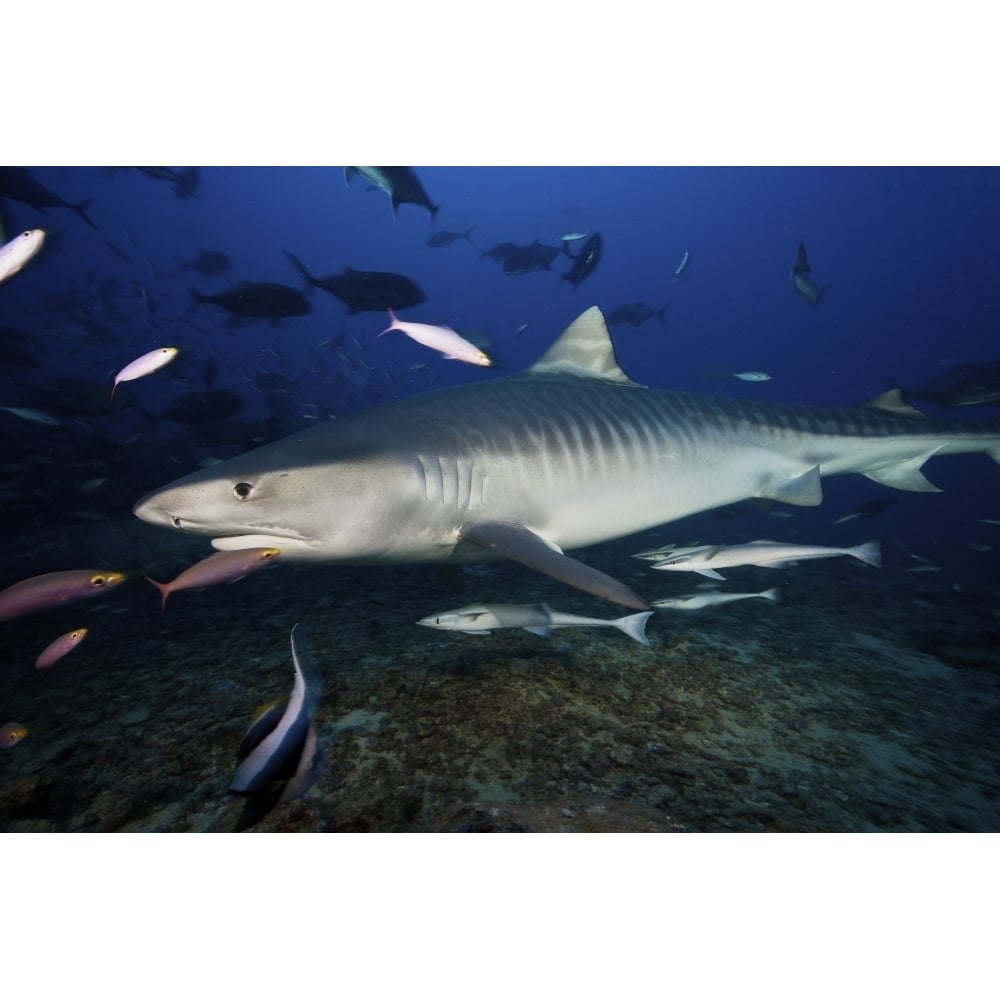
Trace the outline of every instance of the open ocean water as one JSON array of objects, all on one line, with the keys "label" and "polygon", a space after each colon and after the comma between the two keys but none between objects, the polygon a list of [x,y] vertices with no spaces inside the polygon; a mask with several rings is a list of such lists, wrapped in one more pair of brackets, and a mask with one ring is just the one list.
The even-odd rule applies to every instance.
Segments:
[{"label": "open ocean water", "polygon": [[[499,630],[487,637],[422,629],[417,619],[474,602],[543,603],[564,612],[614,619],[617,608],[509,562],[445,572],[432,565],[365,567],[279,563],[234,583],[172,594],[164,609],[144,575],[167,581],[211,552],[209,540],[143,524],[130,513],[138,498],[184,474],[328,419],[434,388],[510,375],[534,361],[576,316],[595,303],[607,316],[623,370],[648,386],[762,401],[854,405],[897,385],[928,415],[956,421],[1000,418],[997,360],[1000,176],[995,169],[415,168],[434,208],[404,202],[394,217],[386,194],[340,168],[31,168],[29,176],[68,205],[46,205],[18,168],[0,168],[0,205],[7,241],[24,228],[46,229],[44,249],[0,290],[0,435],[4,545],[0,589],[37,574],[79,568],[129,571],[131,578],[104,596],[1,622],[0,724],[17,721],[29,734],[0,753],[0,829],[17,832],[270,830],[275,831],[996,831],[1000,826],[999,467],[983,454],[932,457],[922,470],[942,493],[900,492],[855,475],[825,479],[819,508],[747,501],[573,553],[652,599],[690,592],[703,576],[653,572],[634,553],[668,543],[734,544],[755,539],[842,546],[881,541],[882,569],[844,558],[726,571],[725,589],[752,592],[781,585],[785,601],[748,600],[693,612],[659,610],[648,623],[649,648],[613,629]],[[314,724],[323,768],[307,794],[248,821],[244,799],[228,792],[240,743],[256,712],[292,689],[291,629],[298,622],[323,678]],[[353,311],[323,288],[308,285],[290,253],[318,279],[360,269],[405,275],[426,300],[398,310],[408,320],[452,326],[504,363],[499,371],[463,365],[385,329],[384,310]],[[298,316],[242,320],[197,297],[228,294],[242,281],[284,283],[309,306]],[[911,394],[958,365],[975,365],[982,403]],[[172,365],[110,392],[114,374],[137,356],[166,344],[181,348]],[[33,661],[56,636],[85,626],[86,641],[44,672]],[[594,232],[602,236],[599,264],[576,287],[563,279]],[[802,242],[821,301],[805,302],[789,276]]]}]

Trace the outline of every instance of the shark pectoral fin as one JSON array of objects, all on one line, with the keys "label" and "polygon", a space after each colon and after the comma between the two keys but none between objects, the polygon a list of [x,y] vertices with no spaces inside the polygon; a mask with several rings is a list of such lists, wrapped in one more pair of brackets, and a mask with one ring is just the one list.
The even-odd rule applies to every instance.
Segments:
[{"label": "shark pectoral fin", "polygon": [[608,575],[554,550],[545,540],[522,525],[510,522],[484,522],[463,526],[460,532],[462,538],[585,592],[622,605],[644,611],[649,607],[648,603],[627,586]]},{"label": "shark pectoral fin", "polygon": [[715,570],[706,568],[695,569],[694,571],[706,577],[718,580],[723,580],[726,578]]},{"label": "shark pectoral fin", "polygon": [[817,506],[822,502],[823,494],[819,466],[817,465],[801,473],[778,481],[774,480],[762,486],[754,496],[761,498],[769,499],[800,506]]},{"label": "shark pectoral fin", "polygon": [[942,492],[940,488],[933,485],[920,471],[920,467],[944,446],[940,446],[923,454],[896,464],[873,470],[864,471],[862,474],[873,481],[897,489],[918,492]]}]

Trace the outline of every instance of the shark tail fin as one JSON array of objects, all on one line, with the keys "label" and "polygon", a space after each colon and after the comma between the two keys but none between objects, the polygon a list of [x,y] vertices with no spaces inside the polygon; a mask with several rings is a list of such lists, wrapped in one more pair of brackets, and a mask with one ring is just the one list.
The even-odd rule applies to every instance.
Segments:
[{"label": "shark tail fin", "polygon": [[645,628],[648,621],[654,612],[646,611],[618,619],[613,624],[624,633],[644,646],[650,646],[649,641],[645,634]]},{"label": "shark tail fin", "polygon": [[859,545],[849,550],[849,554],[868,565],[878,568],[882,567],[881,547],[879,541],[870,541]]}]

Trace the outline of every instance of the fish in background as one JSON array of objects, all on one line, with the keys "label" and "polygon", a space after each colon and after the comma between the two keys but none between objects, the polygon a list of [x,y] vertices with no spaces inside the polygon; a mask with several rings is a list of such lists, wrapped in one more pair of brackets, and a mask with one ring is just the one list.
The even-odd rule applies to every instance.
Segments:
[{"label": "fish in background", "polygon": [[214,585],[238,581],[247,575],[273,563],[281,554],[281,549],[276,547],[253,547],[225,552],[216,552],[185,570],[173,580],[167,583],[161,583],[147,576],[147,580],[157,588],[161,595],[161,611],[165,611],[165,605],[170,594],[182,590],[201,590]]},{"label": "fish in background", "polygon": [[7,749],[16,745],[29,735],[29,730],[24,726],[16,722],[9,722],[0,728],[0,749]]},{"label": "fish in background", "polygon": [[311,305],[298,290],[279,283],[243,281],[235,287],[218,293],[206,295],[193,288],[188,289],[193,303],[188,313],[195,311],[201,304],[207,303],[220,307],[231,314],[231,321],[241,318],[252,319],[268,319],[273,326],[282,318],[306,315],[312,311]]},{"label": "fish in background", "polygon": [[865,502],[858,506],[854,511],[847,514],[836,519],[832,524],[839,524],[860,518],[877,516],[890,506],[896,503],[896,499],[892,497],[873,499]]},{"label": "fish in background", "polygon": [[691,255],[689,251],[685,251],[683,256],[673,276],[672,281],[677,282],[688,280],[686,272],[691,260]]},{"label": "fish in background", "polygon": [[600,261],[603,250],[603,240],[600,232],[595,232],[586,241],[576,256],[571,257],[572,263],[569,271],[562,276],[562,280],[569,281],[574,289],[592,273]]},{"label": "fish in background", "polygon": [[348,316],[363,311],[375,311],[398,310],[418,305],[427,300],[423,292],[409,277],[391,272],[361,271],[347,266],[341,274],[320,278],[313,277],[303,263],[292,252],[284,252],[308,286],[320,288],[337,298],[348,307]]},{"label": "fish in background", "polygon": [[319,777],[323,764],[314,723],[321,694],[321,678],[313,656],[303,636],[296,642],[297,623],[291,630],[290,638],[293,664],[293,688],[288,700],[268,708],[249,727],[237,751],[237,764],[229,788],[231,792],[248,797],[248,802],[237,828],[245,829],[258,821],[277,805],[302,797]]},{"label": "fish in background", "polygon": [[[567,252],[561,247],[554,247],[543,244],[536,239],[531,244],[520,246],[513,244],[497,244],[504,248],[502,257],[504,274],[511,276],[516,276],[544,270],[551,270],[551,266],[556,257]],[[494,255],[492,250],[489,255]]]},{"label": "fish in background", "polygon": [[207,421],[218,421],[234,416],[245,409],[245,401],[238,393],[228,389],[210,389],[185,393],[177,397],[159,414],[160,418],[190,425],[199,425]]},{"label": "fish in background", "polygon": [[119,382],[132,381],[144,377],[161,369],[174,360],[179,350],[175,347],[162,347],[149,352],[137,358],[124,367],[115,375],[113,387],[111,393],[112,398]]},{"label": "fish in background", "polygon": [[449,327],[412,322],[400,321],[389,308],[390,326],[381,332],[378,337],[393,331],[400,331],[414,341],[441,353],[445,359],[456,360],[479,366],[491,366],[493,362],[483,351]]},{"label": "fish in background", "polygon": [[43,670],[50,667],[80,645],[88,633],[88,628],[78,628],[64,634],[49,644],[36,659],[35,666],[36,670]]},{"label": "fish in background", "polygon": [[683,553],[671,553],[662,561],[651,564],[654,570],[692,571],[713,579],[724,580],[718,569],[746,566],[781,569],[797,565],[799,561],[840,556],[850,556],[868,565],[881,569],[882,561],[879,541],[872,541],[850,548],[789,544],[768,540],[758,540],[744,544],[709,546]]},{"label": "fish in background", "polygon": [[232,269],[232,261],[225,252],[216,250],[202,250],[196,257],[189,261],[185,261],[175,257],[179,265],[196,271],[206,277],[222,276]]},{"label": "fish in background", "polygon": [[25,167],[0,167],[0,198],[7,198],[44,212],[49,208],[67,208],[73,211],[92,228],[97,228],[85,211],[92,201],[88,198],[77,203],[70,203],[35,179]]},{"label": "fish in background", "polygon": [[456,233],[445,230],[438,231],[434,234],[426,241],[426,245],[435,248],[440,248],[448,246],[460,240],[465,240],[474,246],[475,245],[469,236],[475,227],[471,227],[465,231]]},{"label": "fish in background", "polygon": [[29,578],[14,584],[0,592],[0,622],[72,602],[83,598],[97,596],[117,586],[127,578],[122,572],[85,569],[52,572]]},{"label": "fish in background", "polygon": [[396,218],[399,205],[409,203],[427,208],[433,221],[442,205],[432,203],[423,186],[412,167],[402,166],[345,166],[344,171],[345,181],[348,185],[354,175],[362,175],[375,186],[389,195],[393,217]]},{"label": "fish in background", "polygon": [[913,389],[905,390],[907,394],[947,407],[955,407],[1000,402],[1000,361],[957,365]]},{"label": "fish in background", "polygon": [[32,229],[24,231],[0,247],[0,284],[4,283],[19,273],[29,261],[35,257],[41,249],[45,241],[45,231],[41,229]]},{"label": "fish in background", "polygon": [[612,620],[600,619],[559,612],[543,604],[523,605],[497,604],[474,604],[418,619],[417,624],[432,628],[478,635],[490,635],[494,629],[519,628],[536,635],[547,636],[555,629],[571,627],[610,627],[618,629],[642,645],[650,645],[645,633],[646,623],[653,613],[648,611]]},{"label": "fish in background", "polygon": [[671,303],[667,303],[659,310],[654,310],[643,302],[632,302],[620,306],[611,311],[607,318],[607,322],[609,326],[628,324],[634,327],[638,327],[654,316],[658,317],[661,327],[665,325],[664,314]]},{"label": "fish in background", "polygon": [[155,166],[147,167],[140,166],[133,168],[153,179],[167,182],[173,185],[175,195],[180,198],[189,197],[195,194],[200,182],[200,166],[189,167],[179,173],[171,168]]},{"label": "fish in background", "polygon": [[809,305],[818,305],[829,286],[819,287],[807,276],[811,270],[808,260],[804,243],[799,243],[797,250],[796,257],[791,268],[791,278],[796,291]]}]

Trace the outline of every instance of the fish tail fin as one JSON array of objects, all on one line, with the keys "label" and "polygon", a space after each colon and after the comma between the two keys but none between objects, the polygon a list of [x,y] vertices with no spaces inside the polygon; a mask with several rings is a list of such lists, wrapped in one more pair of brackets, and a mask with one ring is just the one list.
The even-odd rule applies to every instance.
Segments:
[{"label": "fish tail fin", "polygon": [[98,228],[86,213],[86,209],[91,203],[92,199],[89,198],[70,206],[81,218],[84,221],[93,228],[97,229]]},{"label": "fish tail fin", "polygon": [[780,587],[775,587],[760,593],[756,596],[778,603],[784,603],[784,589]]},{"label": "fish tail fin", "polygon": [[660,310],[655,313],[659,320],[661,326],[665,326],[665,312],[669,307],[671,303],[667,302]]},{"label": "fish tail fin", "polygon": [[183,315],[190,316],[195,312],[206,299],[197,289],[189,286],[188,290],[191,298],[191,302]]},{"label": "fish tail fin", "polygon": [[160,583],[147,576],[146,579],[158,589],[161,595],[161,612],[165,612],[165,604],[170,593],[169,584]]},{"label": "fish tail fin", "polygon": [[472,245],[475,246],[475,245],[471,239],[470,235],[474,229],[475,226],[471,227],[463,233],[463,238]]},{"label": "fish tail fin", "polygon": [[614,625],[631,638],[643,645],[650,646],[649,641],[645,634],[645,628],[648,621],[654,612],[646,611],[615,620]]},{"label": "fish tail fin", "polygon": [[442,206],[441,204],[433,205],[433,204],[428,207],[432,224],[436,219],[437,214]]},{"label": "fish tail fin", "polygon": [[1000,464],[1000,441],[998,443],[990,446],[985,449],[986,454],[994,461]]},{"label": "fish tail fin", "polygon": [[881,547],[879,541],[871,541],[859,545],[849,550],[849,554],[866,564],[878,568],[882,567]]},{"label": "fish tail fin", "polygon": [[115,381],[112,388],[109,399],[113,401],[114,394],[117,387],[118,381]]},{"label": "fish tail fin", "polygon": [[390,307],[387,311],[390,321],[390,326],[388,327],[377,335],[376,339],[391,331],[399,329],[398,323],[399,323],[398,319]]}]

